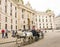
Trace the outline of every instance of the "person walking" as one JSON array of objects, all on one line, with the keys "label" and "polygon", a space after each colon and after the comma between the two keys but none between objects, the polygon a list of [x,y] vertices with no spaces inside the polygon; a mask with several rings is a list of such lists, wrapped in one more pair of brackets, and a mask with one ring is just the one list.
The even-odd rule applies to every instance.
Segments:
[{"label": "person walking", "polygon": [[40,31],[42,39],[44,38],[44,34],[43,31]]},{"label": "person walking", "polygon": [[2,32],[2,38],[4,38],[4,36],[5,30],[3,28],[1,32]]},{"label": "person walking", "polygon": [[6,28],[5,37],[8,38],[8,30]]},{"label": "person walking", "polygon": [[15,32],[16,31],[12,30],[12,37],[15,37]]}]

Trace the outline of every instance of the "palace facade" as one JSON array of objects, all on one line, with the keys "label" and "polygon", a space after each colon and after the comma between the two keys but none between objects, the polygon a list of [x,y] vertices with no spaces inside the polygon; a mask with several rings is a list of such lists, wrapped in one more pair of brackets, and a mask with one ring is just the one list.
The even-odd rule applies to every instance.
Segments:
[{"label": "palace facade", "polygon": [[0,0],[0,30],[4,29],[8,29],[9,31],[14,30],[18,30],[23,29],[21,30],[26,29],[30,29],[33,27],[31,26],[36,26],[36,30],[37,28],[42,29],[53,29],[54,27],[54,17],[55,15],[53,11],[49,10],[48,10],[45,12],[39,12],[34,10],[31,6],[29,2],[25,5],[24,4],[23,0]]}]

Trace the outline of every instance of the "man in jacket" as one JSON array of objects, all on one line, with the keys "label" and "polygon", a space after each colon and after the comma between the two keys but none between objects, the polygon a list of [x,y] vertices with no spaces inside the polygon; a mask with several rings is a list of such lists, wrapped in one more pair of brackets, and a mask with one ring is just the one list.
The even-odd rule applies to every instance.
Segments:
[{"label": "man in jacket", "polygon": [[5,30],[3,28],[1,32],[2,32],[2,38],[4,38],[4,36]]}]

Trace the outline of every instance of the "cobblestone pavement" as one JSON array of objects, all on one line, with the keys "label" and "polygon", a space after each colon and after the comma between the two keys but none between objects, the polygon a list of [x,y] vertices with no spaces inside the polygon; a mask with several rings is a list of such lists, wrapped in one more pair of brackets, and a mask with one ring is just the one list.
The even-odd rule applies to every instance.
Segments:
[{"label": "cobblestone pavement", "polygon": [[8,38],[2,38],[1,34],[2,35],[1,33],[0,36],[0,47],[15,47],[16,42],[15,44],[16,38],[14,38],[12,37],[12,33],[8,33]]},{"label": "cobblestone pavement", "polygon": [[46,34],[45,38],[33,44],[25,46],[23,47],[33,47],[31,46],[36,47],[60,47],[60,32],[50,32]]},{"label": "cobblestone pavement", "polygon": [[0,44],[8,42],[15,41],[16,39],[17,38],[13,38],[11,33],[8,33],[8,38],[2,38],[0,33]]},{"label": "cobblestone pavement", "polygon": [[[60,47],[60,32],[50,32],[45,34],[45,38],[34,43],[24,46],[21,47]],[[17,47],[16,42],[12,42],[14,43],[1,44],[0,47]]]}]

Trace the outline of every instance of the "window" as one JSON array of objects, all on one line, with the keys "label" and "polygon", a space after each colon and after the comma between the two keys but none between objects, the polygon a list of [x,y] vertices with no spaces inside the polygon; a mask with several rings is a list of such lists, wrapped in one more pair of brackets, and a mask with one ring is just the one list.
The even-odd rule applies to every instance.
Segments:
[{"label": "window", "polygon": [[13,25],[11,25],[11,31],[13,29]]},{"label": "window", "polygon": [[7,22],[7,17],[5,17],[5,22]]},{"label": "window", "polygon": [[24,22],[25,24],[25,21]]},{"label": "window", "polygon": [[22,9],[22,18],[24,18],[24,11],[26,10]]},{"label": "window", "polygon": [[43,25],[44,25],[44,24],[43,23]]},{"label": "window", "polygon": [[17,11],[16,13],[17,9],[15,6],[15,18],[17,18]]},{"label": "window", "polygon": [[24,18],[24,14],[22,14],[22,18]]},{"label": "window", "polygon": [[1,28],[1,22],[0,24],[0,30]]},{"label": "window", "polygon": [[46,17],[47,19],[47,16]]},{"label": "window", "polygon": [[16,10],[17,10],[16,6],[15,9]]},{"label": "window", "polygon": [[7,13],[7,5],[5,5],[5,13]]},{"label": "window", "polygon": [[10,12],[10,16],[12,16],[12,2],[10,5],[11,9]]},{"label": "window", "polygon": [[22,13],[26,10],[22,9]]},{"label": "window", "polygon": [[39,25],[41,29],[41,22]]},{"label": "window", "polygon": [[41,29],[41,26],[40,27]]},{"label": "window", "polygon": [[7,24],[5,24],[5,29],[7,29]]},{"label": "window", "polygon": [[0,6],[1,4],[1,0],[0,1]]},{"label": "window", "polygon": [[7,13],[7,0],[5,0],[5,13]]},{"label": "window", "polygon": [[17,18],[17,13],[15,11],[15,18]]},{"label": "window", "polygon": [[10,12],[10,16],[12,16],[12,9]]},{"label": "window", "polygon": [[52,22],[51,24],[51,29],[52,27]]},{"label": "window", "polygon": [[48,16],[51,18],[51,15]]},{"label": "window", "polygon": [[12,8],[11,6],[10,15],[11,17],[12,15]]},{"label": "window", "polygon": [[53,23],[49,24],[52,25],[52,24]]},{"label": "window", "polygon": [[54,19],[54,16],[53,17]]},{"label": "window", "polygon": [[11,2],[10,7],[12,7],[12,3]]},{"label": "window", "polygon": [[43,23],[43,27],[44,29],[44,25]]},{"label": "window", "polygon": [[47,26],[48,29],[48,24],[46,24]]},{"label": "window", "polygon": [[47,27],[48,29],[48,26]]},{"label": "window", "polygon": [[23,29],[25,29],[25,25],[23,25]]},{"label": "window", "polygon": [[17,31],[17,27],[16,25],[16,29]]},{"label": "window", "polygon": [[49,16],[50,20],[51,23],[51,16]]},{"label": "window", "polygon": [[16,19],[16,23],[17,25],[17,21]]}]

